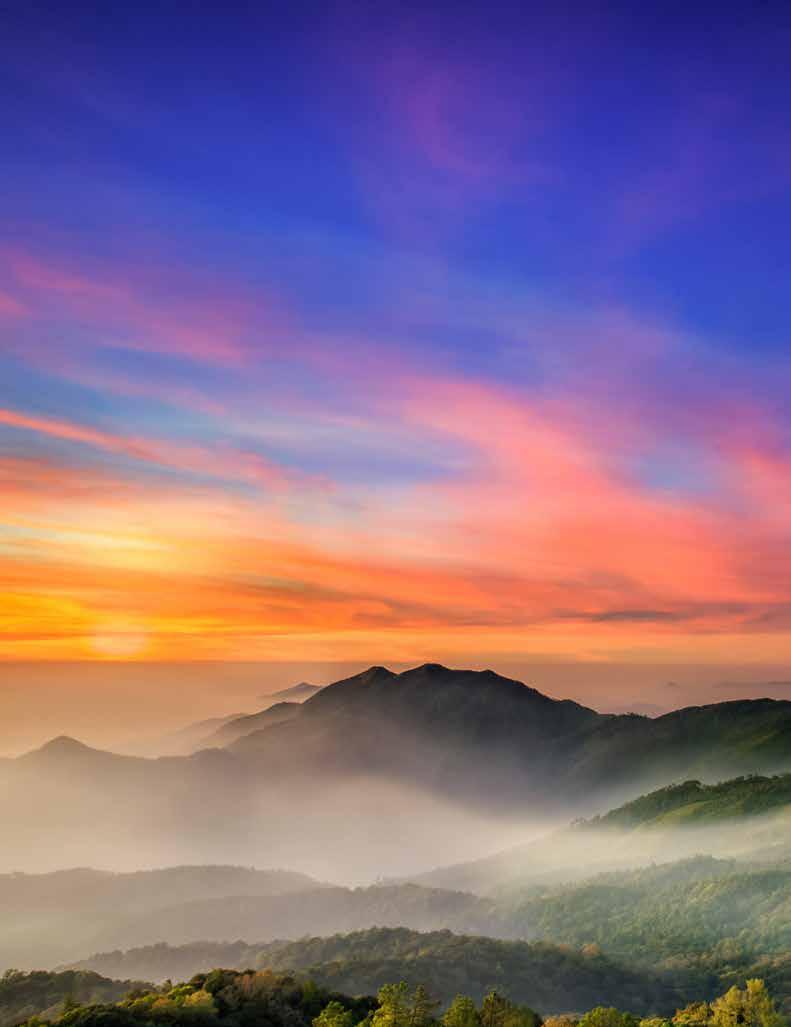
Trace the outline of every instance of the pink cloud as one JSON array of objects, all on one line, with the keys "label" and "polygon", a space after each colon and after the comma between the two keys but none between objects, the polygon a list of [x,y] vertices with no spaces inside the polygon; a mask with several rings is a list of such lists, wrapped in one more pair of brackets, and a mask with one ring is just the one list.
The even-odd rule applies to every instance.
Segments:
[{"label": "pink cloud", "polygon": [[248,482],[273,493],[286,492],[296,485],[318,488],[325,492],[330,486],[326,479],[291,471],[256,453],[238,450],[223,443],[211,447],[123,435],[61,419],[42,417],[12,410],[0,408],[0,424],[15,429],[29,431],[63,440],[87,445],[110,453],[124,456],[146,463],[193,473],[203,474],[216,479]]},{"label": "pink cloud", "polygon": [[[42,316],[54,314],[94,325],[101,333],[101,346],[170,354],[195,361],[240,369],[267,352],[276,354],[279,335],[287,327],[284,311],[262,297],[246,298],[224,294],[216,286],[208,295],[199,281],[176,281],[173,271],[164,271],[158,282],[145,262],[126,269],[75,269],[19,251],[6,251],[0,255],[6,270],[6,279],[15,291],[14,303],[25,301],[29,312]],[[173,281],[173,288],[168,290],[164,299],[159,296],[169,276]]]}]

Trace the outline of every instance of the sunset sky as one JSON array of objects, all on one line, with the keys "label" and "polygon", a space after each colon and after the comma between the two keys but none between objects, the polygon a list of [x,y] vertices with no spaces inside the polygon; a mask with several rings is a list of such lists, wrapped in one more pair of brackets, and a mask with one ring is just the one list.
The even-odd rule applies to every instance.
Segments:
[{"label": "sunset sky", "polygon": [[232,4],[203,15],[201,5],[91,4],[6,4],[0,13],[0,91],[3,114],[0,215],[0,658],[7,661],[269,661],[406,664],[431,659],[471,666],[557,660],[630,665],[673,663],[791,668],[791,75],[791,8],[787,5],[658,5],[650,16],[638,5],[528,5]]}]

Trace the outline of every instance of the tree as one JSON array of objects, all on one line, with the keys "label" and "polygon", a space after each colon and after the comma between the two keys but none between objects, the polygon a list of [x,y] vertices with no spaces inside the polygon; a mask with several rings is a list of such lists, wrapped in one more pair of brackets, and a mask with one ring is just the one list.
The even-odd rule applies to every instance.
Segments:
[{"label": "tree", "polygon": [[639,1021],[630,1013],[621,1011],[613,1007],[607,1007],[599,1006],[586,1013],[579,1022],[579,1027],[639,1027]]},{"label": "tree", "polygon": [[492,990],[485,997],[482,1004],[480,1016],[481,1027],[540,1027],[542,1021],[539,1015],[533,1010],[526,1006],[518,1006],[499,994],[496,990]]},{"label": "tree", "polygon": [[339,1001],[332,1001],[327,1004],[319,1015],[312,1020],[313,1027],[352,1027],[353,1021],[353,1013],[345,1008]]},{"label": "tree", "polygon": [[735,986],[714,1002],[711,1007],[712,1015],[711,1021],[712,1027],[782,1027],[784,1020],[777,1011],[763,981],[759,979],[751,979],[746,982],[746,988],[742,990]]},{"label": "tree", "polygon": [[439,1003],[431,999],[427,991],[423,985],[418,985],[415,990],[411,1005],[409,1020],[409,1027],[429,1027],[434,1021],[434,1013],[438,1007]]},{"label": "tree", "polygon": [[473,1000],[467,996],[457,994],[442,1018],[444,1027],[480,1027],[480,1016]]},{"label": "tree", "polygon": [[511,1005],[504,997],[499,994],[496,990],[492,989],[484,998],[481,1006],[480,1017],[481,1027],[504,1027],[505,1019]]},{"label": "tree", "polygon": [[711,1017],[711,1008],[707,1002],[697,1002],[690,1004],[677,1012],[672,1021],[675,1027],[705,1027],[710,1023]]},{"label": "tree", "polygon": [[408,991],[408,984],[402,980],[399,984],[389,984],[382,987],[378,993],[379,1008],[375,1011],[372,1021],[372,1027],[410,1027],[411,1010],[409,1006]]}]

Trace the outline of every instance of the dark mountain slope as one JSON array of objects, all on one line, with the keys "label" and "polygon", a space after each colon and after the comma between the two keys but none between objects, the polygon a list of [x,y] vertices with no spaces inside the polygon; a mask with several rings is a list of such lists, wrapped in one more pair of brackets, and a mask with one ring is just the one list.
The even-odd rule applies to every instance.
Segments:
[{"label": "dark mountain slope", "polygon": [[732,777],[737,774],[778,772],[791,766],[791,702],[769,699],[736,701],[682,709],[654,719],[631,716],[615,717],[603,723],[582,740],[567,776],[570,787],[585,787],[596,781],[605,790],[627,797],[626,781],[631,789],[651,787],[673,779],[697,777],[713,780]]},{"label": "dark mountain slope", "polygon": [[681,776],[721,777],[791,767],[791,703],[771,700],[734,702],[682,710],[654,719],[632,715],[603,715],[572,702],[554,700],[520,683],[488,671],[455,671],[433,663],[398,674],[379,666],[326,687],[303,704],[298,716],[275,729],[248,735],[231,747],[233,752],[267,770],[303,772],[320,765],[324,774],[378,774],[428,787],[442,794],[503,811],[569,808],[589,811],[594,803],[623,800],[639,790]]},{"label": "dark mountain slope", "polygon": [[428,664],[397,674],[382,667],[373,667],[363,673],[328,686],[303,704],[304,717],[347,715],[388,720],[409,727],[442,725],[447,730],[483,737],[492,729],[499,735],[514,717],[523,731],[531,729],[545,738],[554,738],[577,731],[607,717],[571,701],[554,700],[520,682],[503,677],[489,670],[481,671],[452,670],[437,664]]},{"label": "dark mountain slope", "polygon": [[261,701],[273,704],[281,701],[292,702],[297,702],[301,703],[314,695],[321,690],[323,686],[314,685],[307,682],[300,682],[300,683],[260,697]]},{"label": "dark mountain slope", "polygon": [[60,863],[99,862],[117,866],[114,854],[141,846],[159,862],[257,860],[293,866],[308,853],[317,859],[304,865],[321,877],[362,875],[358,855],[378,838],[377,865],[384,874],[406,873],[411,866],[396,863],[398,850],[385,839],[399,836],[393,824],[435,824],[412,866],[444,861],[443,838],[460,858],[481,850],[469,843],[491,832],[495,848],[502,820],[524,824],[594,813],[629,799],[659,783],[693,777],[711,781],[738,773],[773,772],[791,767],[791,703],[768,700],[736,702],[678,711],[654,720],[633,715],[603,715],[572,702],[554,700],[522,684],[489,671],[473,672],[428,664],[397,675],[380,666],[323,688],[302,705],[290,704],[256,716],[269,723],[223,748],[206,749],[187,757],[143,759],[98,752],[69,739],[58,739],[34,753],[0,764],[0,814],[8,832],[1,858],[9,869],[22,864],[46,869],[56,863],[37,843],[40,833],[28,810],[37,809]]},{"label": "dark mountain slope", "polygon": [[291,720],[301,709],[300,703],[281,701],[255,714],[244,715],[224,723],[214,731],[204,737],[200,742],[200,747],[224,747],[251,733]]},{"label": "dark mountain slope", "polygon": [[326,687],[304,703],[298,716],[275,730],[252,733],[230,747],[232,752],[257,764],[262,773],[285,766],[304,773],[321,766],[323,776],[375,774],[433,790],[439,794],[504,812],[528,801],[543,806],[565,801],[562,795],[547,796],[543,788],[554,767],[560,747],[608,718],[570,701],[555,701],[516,681],[499,676],[493,672],[455,671],[431,663],[397,675],[380,666]]}]

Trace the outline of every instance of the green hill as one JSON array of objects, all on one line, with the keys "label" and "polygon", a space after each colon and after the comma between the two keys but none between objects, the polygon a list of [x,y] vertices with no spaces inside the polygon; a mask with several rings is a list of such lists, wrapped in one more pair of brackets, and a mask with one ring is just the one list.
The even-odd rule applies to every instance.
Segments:
[{"label": "green hill", "polygon": [[631,965],[655,965],[659,961],[684,955],[699,955],[730,941],[738,951],[755,955],[778,954],[791,950],[791,866],[747,867],[736,862],[704,857],[672,864],[602,875],[576,885],[532,890],[511,905],[513,922],[522,925],[531,938],[547,938],[577,946],[595,943],[614,958],[627,959]]},{"label": "green hill", "polygon": [[546,1012],[618,1004],[639,1012],[670,1008],[684,998],[670,978],[663,978],[648,970],[631,970],[591,950],[586,953],[567,947],[544,943],[508,942],[485,937],[457,935],[447,931],[420,933],[404,929],[376,928],[349,934],[245,946],[240,943],[225,946],[196,944],[183,947],[158,946],[94,956],[78,964],[112,974],[142,973],[155,981],[204,970],[219,961],[230,966],[305,973],[322,987],[356,994],[373,993],[390,980],[405,980],[412,985],[423,984],[445,1004],[461,991],[479,1001],[493,986],[518,1002],[526,1002]]},{"label": "green hill", "polygon": [[25,973],[10,969],[0,979],[0,1027],[11,1027],[31,1017],[56,1018],[64,1009],[64,1003],[69,1006],[75,1003],[87,1004],[116,1002],[133,989],[151,986],[143,982],[127,980],[110,980],[94,972],[81,970],[69,970],[58,972],[36,971]]},{"label": "green hill", "polygon": [[704,784],[696,780],[671,785],[642,796],[602,816],[585,821],[591,827],[613,827],[631,829],[648,826],[671,827],[691,825],[707,825],[735,818],[751,817],[777,811],[791,804],[791,773],[769,777],[754,775],[736,778],[716,784]]}]

